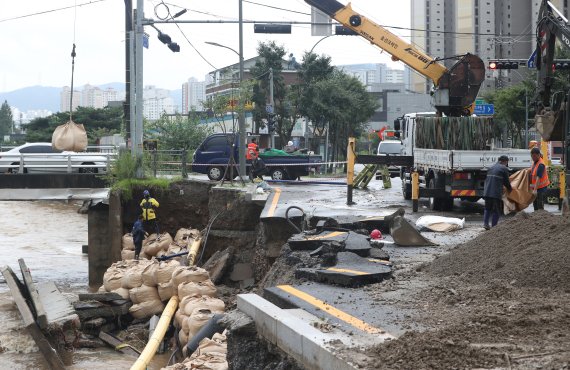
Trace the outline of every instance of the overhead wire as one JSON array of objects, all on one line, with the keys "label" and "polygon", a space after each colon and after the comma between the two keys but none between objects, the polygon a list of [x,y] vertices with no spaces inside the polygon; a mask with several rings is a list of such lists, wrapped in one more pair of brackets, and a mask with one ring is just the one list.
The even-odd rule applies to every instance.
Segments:
[{"label": "overhead wire", "polygon": [[[173,22],[187,42],[204,61],[214,69],[218,69],[217,67],[212,64],[209,60],[204,57],[202,53],[198,50],[186,35],[179,25],[179,24]],[[166,3],[162,0],[160,0],[161,4],[166,8],[168,16],[164,19],[169,18],[173,21],[175,19],[172,14],[171,15],[170,9]],[[159,17],[156,13],[156,6],[155,8],[155,16]]]},{"label": "overhead wire", "polygon": [[109,1],[107,0],[93,0],[88,2],[80,4],[76,4],[72,6],[68,6],[59,8],[54,8],[49,10],[31,13],[23,15],[8,18],[2,19],[0,19],[0,23],[26,18],[39,15],[42,15],[54,12],[75,8],[88,5],[92,5],[100,2]]}]

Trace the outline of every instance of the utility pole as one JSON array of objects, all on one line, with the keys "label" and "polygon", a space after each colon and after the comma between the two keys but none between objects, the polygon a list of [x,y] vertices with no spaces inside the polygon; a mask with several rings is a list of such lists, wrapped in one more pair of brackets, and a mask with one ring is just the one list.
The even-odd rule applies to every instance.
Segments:
[{"label": "utility pole", "polygon": [[137,163],[136,178],[143,178],[142,160],[142,140],[143,134],[142,130],[143,122],[143,42],[144,28],[143,24],[144,12],[144,0],[137,0],[136,24],[135,31],[135,70],[136,78],[135,93],[136,97],[135,132],[131,134],[132,140],[132,148],[136,158]]},{"label": "utility pole", "polygon": [[[273,117],[275,117],[274,96],[274,83],[273,70],[271,67],[269,70],[270,94],[269,98],[270,100],[269,104],[270,104],[272,111]],[[271,148],[275,149],[275,138],[274,133],[270,130],[268,130],[271,138]],[[275,127],[275,121],[273,127],[274,129]]]},{"label": "utility pole", "polygon": [[123,105],[123,114],[125,126],[125,143],[130,139],[131,131],[130,122],[131,124],[131,103],[130,99],[131,71],[131,39],[133,11],[132,6],[132,0],[124,0],[125,6],[125,93],[126,91],[125,101]]},{"label": "utility pole", "polygon": [[[246,176],[246,161],[245,154],[246,146],[245,123],[245,111],[243,98],[240,93],[239,103],[238,127],[239,131],[239,144],[238,148],[239,162],[239,172],[240,176]],[[239,0],[239,72],[240,92],[242,87],[244,76],[243,46],[243,5],[242,0]]]}]

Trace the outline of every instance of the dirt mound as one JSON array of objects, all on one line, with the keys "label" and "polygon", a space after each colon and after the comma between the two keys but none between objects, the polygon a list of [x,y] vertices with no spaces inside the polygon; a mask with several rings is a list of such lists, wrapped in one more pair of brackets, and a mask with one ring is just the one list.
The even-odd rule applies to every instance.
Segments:
[{"label": "dirt mound", "polygon": [[430,273],[441,276],[457,275],[471,282],[483,282],[493,279],[500,279],[508,281],[517,286],[531,286],[570,291],[570,220],[542,211],[530,214],[522,213],[501,223],[496,227],[472,240],[459,246],[448,254],[437,258],[427,269]]}]

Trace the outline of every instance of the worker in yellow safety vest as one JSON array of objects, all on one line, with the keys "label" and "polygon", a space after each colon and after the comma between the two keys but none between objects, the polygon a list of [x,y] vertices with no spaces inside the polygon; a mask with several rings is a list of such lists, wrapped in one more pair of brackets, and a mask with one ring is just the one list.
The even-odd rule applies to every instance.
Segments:
[{"label": "worker in yellow safety vest", "polygon": [[159,206],[158,201],[150,196],[149,190],[144,190],[143,195],[143,199],[140,204],[140,206],[142,209],[142,214],[144,226],[144,230],[155,230],[158,237],[160,234],[157,217],[155,211]]},{"label": "worker in yellow safety vest", "polygon": [[537,196],[533,203],[534,211],[544,209],[544,197],[550,183],[547,171],[546,166],[541,156],[540,148],[534,146],[531,150],[531,157],[533,161],[533,164],[530,170],[530,188],[531,192]]}]

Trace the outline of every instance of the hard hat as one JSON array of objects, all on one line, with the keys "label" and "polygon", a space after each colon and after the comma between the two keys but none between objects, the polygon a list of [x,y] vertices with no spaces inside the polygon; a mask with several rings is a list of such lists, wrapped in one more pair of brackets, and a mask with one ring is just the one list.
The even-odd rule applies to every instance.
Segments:
[{"label": "hard hat", "polygon": [[288,146],[293,146],[293,142],[292,141],[288,141]]},{"label": "hard hat", "polygon": [[370,238],[374,240],[381,239],[383,238],[381,232],[379,230],[375,229],[370,233]]},{"label": "hard hat", "polygon": [[143,192],[143,196],[145,196],[145,197],[150,195],[149,191],[148,190],[144,190]]}]

